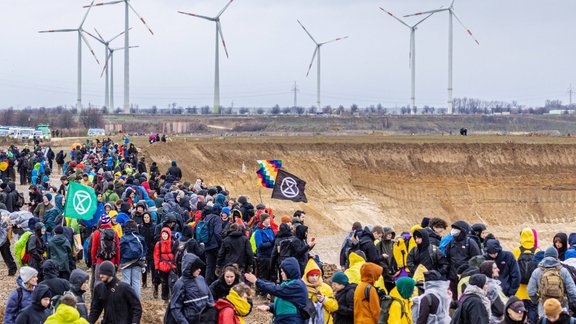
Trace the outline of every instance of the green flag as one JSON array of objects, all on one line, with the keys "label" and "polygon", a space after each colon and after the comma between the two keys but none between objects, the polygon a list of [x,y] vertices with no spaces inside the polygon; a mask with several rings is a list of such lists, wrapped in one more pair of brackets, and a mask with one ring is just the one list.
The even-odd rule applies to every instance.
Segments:
[{"label": "green flag", "polygon": [[79,184],[80,183],[70,182],[66,196],[65,209],[65,216],[69,218],[88,220],[92,219],[97,209],[98,202],[97,197],[93,188]]}]

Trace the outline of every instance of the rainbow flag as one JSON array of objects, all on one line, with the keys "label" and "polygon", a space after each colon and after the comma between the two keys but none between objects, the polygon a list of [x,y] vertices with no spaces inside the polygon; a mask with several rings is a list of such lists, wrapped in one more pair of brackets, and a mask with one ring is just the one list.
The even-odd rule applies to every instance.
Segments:
[{"label": "rainbow flag", "polygon": [[260,165],[260,169],[256,172],[258,177],[258,181],[257,185],[262,186],[266,188],[273,188],[278,171],[282,166],[282,160],[257,160],[258,164]]}]

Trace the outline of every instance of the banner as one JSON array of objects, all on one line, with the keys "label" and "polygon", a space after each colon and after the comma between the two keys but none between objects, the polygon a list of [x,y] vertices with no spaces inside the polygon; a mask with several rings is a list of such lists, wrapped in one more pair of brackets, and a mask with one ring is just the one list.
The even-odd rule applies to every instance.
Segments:
[{"label": "banner", "polygon": [[262,186],[266,188],[273,188],[278,171],[282,166],[282,160],[257,160],[258,164],[260,165],[260,169],[256,172],[258,177],[258,181],[257,185]]},{"label": "banner", "polygon": [[92,219],[97,209],[98,202],[97,197],[93,189],[93,188],[79,184],[74,182],[70,182],[66,196],[65,209],[65,217],[87,220]]},{"label": "banner", "polygon": [[306,182],[302,180],[294,175],[287,172],[283,170],[279,170],[276,178],[274,188],[272,194],[272,199],[277,199],[290,200],[296,202],[302,202],[307,203],[307,199],[305,193],[305,188]]}]

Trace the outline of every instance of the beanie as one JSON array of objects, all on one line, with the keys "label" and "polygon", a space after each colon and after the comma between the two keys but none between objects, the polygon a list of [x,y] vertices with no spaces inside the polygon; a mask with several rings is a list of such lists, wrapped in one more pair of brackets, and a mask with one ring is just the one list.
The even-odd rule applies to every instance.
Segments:
[{"label": "beanie", "polygon": [[111,222],[111,218],[107,215],[103,214],[101,218],[100,222],[101,220],[101,225],[109,224]]},{"label": "beanie", "polygon": [[26,283],[35,276],[39,275],[38,274],[38,271],[31,267],[25,266],[24,266],[20,268],[20,277],[24,283]]},{"label": "beanie", "polygon": [[100,264],[99,273],[100,274],[110,276],[114,276],[116,270],[114,265],[112,262],[108,261],[105,261]]},{"label": "beanie", "polygon": [[414,292],[414,288],[417,282],[413,279],[408,277],[404,277],[399,279],[396,282],[396,286],[399,293],[404,299],[410,299]]},{"label": "beanie", "polygon": [[45,196],[48,200],[49,201],[53,200],[52,199],[52,194],[48,193],[46,193]]},{"label": "beanie", "polygon": [[320,269],[312,269],[306,273],[306,275],[307,277],[313,275],[321,275],[321,273]]},{"label": "beanie", "polygon": [[483,274],[475,274],[471,276],[469,280],[469,284],[472,285],[476,286],[482,289],[486,283],[487,279],[487,277]]},{"label": "beanie", "polygon": [[332,280],[332,282],[338,283],[342,285],[346,285],[349,283],[349,279],[347,275],[343,272],[339,271],[334,274],[331,280]]},{"label": "beanie", "polygon": [[221,213],[224,213],[228,215],[229,217],[231,213],[230,208],[226,207],[224,207],[223,209],[222,207]]},{"label": "beanie", "polygon": [[54,230],[54,234],[63,234],[64,230],[63,231],[63,226],[59,225],[57,226],[56,226]]},{"label": "beanie", "polygon": [[558,257],[558,252],[554,247],[550,247],[546,249],[544,257],[552,257],[557,259]]},{"label": "beanie", "polygon": [[560,303],[557,299],[553,298],[550,298],[545,301],[543,306],[545,315],[550,316],[555,316],[559,315],[562,311],[562,307]]},{"label": "beanie", "polygon": [[291,217],[287,216],[282,216],[281,219],[281,223],[291,223],[292,219]]},{"label": "beanie", "polygon": [[244,196],[240,196],[238,199],[238,203],[243,204],[247,203],[247,198]]}]

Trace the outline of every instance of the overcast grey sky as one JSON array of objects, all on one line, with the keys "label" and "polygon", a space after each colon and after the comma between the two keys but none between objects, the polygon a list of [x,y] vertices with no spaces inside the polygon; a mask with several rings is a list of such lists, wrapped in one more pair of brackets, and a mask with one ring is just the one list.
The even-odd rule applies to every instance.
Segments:
[{"label": "overcast grey sky", "polygon": [[[409,30],[378,9],[380,5],[399,15],[437,8],[449,2],[436,0],[235,0],[222,17],[222,27],[230,55],[228,60],[221,51],[221,101],[224,106],[283,106],[292,105],[291,87],[296,80],[300,89],[299,104],[305,106],[315,105],[316,68],[307,79],[306,72],[315,46],[295,21],[299,18],[319,41],[347,35],[349,39],[324,46],[322,54],[323,84],[323,104],[365,105],[381,103],[388,107],[408,105],[410,95],[410,73],[408,64]],[[576,86],[576,71],[574,33],[576,25],[576,2],[569,0],[456,0],[455,12],[480,40],[479,46],[455,23],[454,96],[517,101],[531,105],[542,105],[545,99],[559,98],[568,102],[567,89],[572,82]],[[131,103],[146,107],[153,105],[164,107],[173,102],[183,106],[212,104],[214,69],[214,23],[178,14],[178,9],[213,17],[228,0],[132,0],[132,4],[147,21],[156,34],[151,36],[141,23],[131,16],[131,44],[142,46],[131,51]],[[0,107],[74,105],[76,97],[77,43],[75,33],[39,34],[38,30],[77,27],[89,1],[73,0],[40,1],[36,0],[0,0],[0,44]],[[421,25],[416,35],[417,59],[417,105],[445,106],[447,94],[447,47],[448,15],[442,12]],[[91,31],[95,27],[107,38],[123,30],[123,5],[93,8],[84,28]],[[104,80],[99,76],[103,65],[98,66],[87,50],[83,48],[84,84],[83,103],[102,106],[104,102]],[[123,57],[119,51],[115,58],[115,102],[118,107],[122,103]],[[100,61],[104,62],[104,47],[90,40]],[[123,46],[123,38],[114,41],[117,47]]]}]

